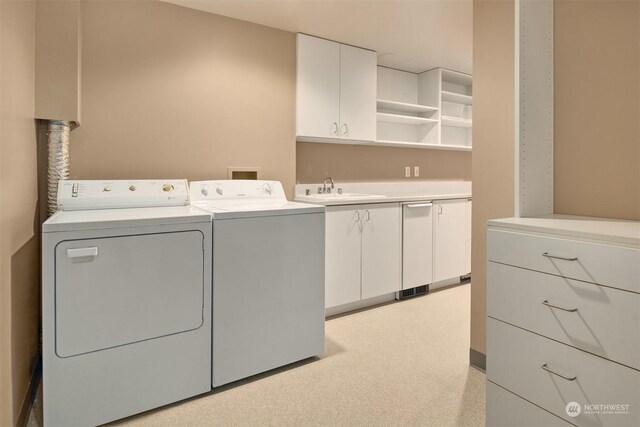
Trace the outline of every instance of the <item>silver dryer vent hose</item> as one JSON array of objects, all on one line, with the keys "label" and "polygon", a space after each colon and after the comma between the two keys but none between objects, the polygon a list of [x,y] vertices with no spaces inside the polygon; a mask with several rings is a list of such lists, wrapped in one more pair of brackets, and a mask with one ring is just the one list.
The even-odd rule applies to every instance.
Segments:
[{"label": "silver dryer vent hose", "polygon": [[58,181],[69,179],[69,168],[70,160],[69,151],[70,121],[64,121],[52,120],[48,122],[47,132],[48,146],[47,188],[47,216],[50,216],[57,211],[57,199]]}]

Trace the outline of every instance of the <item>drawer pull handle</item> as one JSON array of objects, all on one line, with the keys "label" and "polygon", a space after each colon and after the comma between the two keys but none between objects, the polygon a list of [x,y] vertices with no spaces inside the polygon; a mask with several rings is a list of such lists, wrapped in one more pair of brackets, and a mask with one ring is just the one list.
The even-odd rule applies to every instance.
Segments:
[{"label": "drawer pull handle", "polygon": [[548,302],[548,300],[544,300],[543,302],[542,300],[542,304],[546,306],[562,310],[563,311],[570,312],[574,312],[578,311],[578,308],[567,308],[555,305]]},{"label": "drawer pull handle", "polygon": [[566,257],[554,255],[545,252],[541,254],[543,255],[542,256],[550,258],[558,259],[568,261],[576,261],[579,259],[576,257]]},{"label": "drawer pull handle", "polygon": [[553,370],[549,368],[547,364],[546,363],[542,365],[541,364],[541,368],[553,374],[569,381],[573,381],[577,379],[577,377],[575,376],[566,376]]},{"label": "drawer pull handle", "polygon": [[416,208],[427,207],[431,207],[432,205],[432,203],[421,203],[419,204],[410,204],[404,205],[408,208]]}]

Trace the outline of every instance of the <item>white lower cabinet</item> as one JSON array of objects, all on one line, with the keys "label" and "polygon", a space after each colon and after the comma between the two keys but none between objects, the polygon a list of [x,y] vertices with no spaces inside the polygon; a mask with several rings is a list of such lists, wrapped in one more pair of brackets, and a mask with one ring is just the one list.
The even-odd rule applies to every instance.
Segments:
[{"label": "white lower cabinet", "polygon": [[465,199],[457,199],[434,202],[434,272],[433,283],[466,275],[470,272],[467,247],[470,242],[467,236],[467,222],[470,217],[468,210],[471,202]]},{"label": "white lower cabinet", "polygon": [[401,212],[399,203],[387,203],[383,204],[374,204],[327,207],[326,214],[325,270],[326,284],[325,307],[333,307],[398,291],[401,286]]}]

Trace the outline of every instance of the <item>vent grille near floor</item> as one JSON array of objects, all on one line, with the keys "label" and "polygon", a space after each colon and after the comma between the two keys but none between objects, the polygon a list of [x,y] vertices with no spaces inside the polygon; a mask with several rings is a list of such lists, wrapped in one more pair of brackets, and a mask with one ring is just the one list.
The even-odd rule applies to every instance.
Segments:
[{"label": "vent grille near floor", "polygon": [[405,290],[400,291],[399,290],[397,299],[400,300],[411,298],[429,293],[429,285],[422,285],[424,286],[420,286],[413,288]]}]

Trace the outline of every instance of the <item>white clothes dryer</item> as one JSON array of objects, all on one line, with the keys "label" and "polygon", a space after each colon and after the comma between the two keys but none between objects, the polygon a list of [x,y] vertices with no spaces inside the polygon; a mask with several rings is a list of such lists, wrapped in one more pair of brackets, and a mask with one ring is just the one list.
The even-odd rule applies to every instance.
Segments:
[{"label": "white clothes dryer", "polygon": [[146,180],[142,181],[60,181],[58,196],[59,210],[44,223],[42,229],[43,416],[45,426],[98,425],[210,391],[211,354],[211,215],[188,205],[188,189],[186,180]]}]

